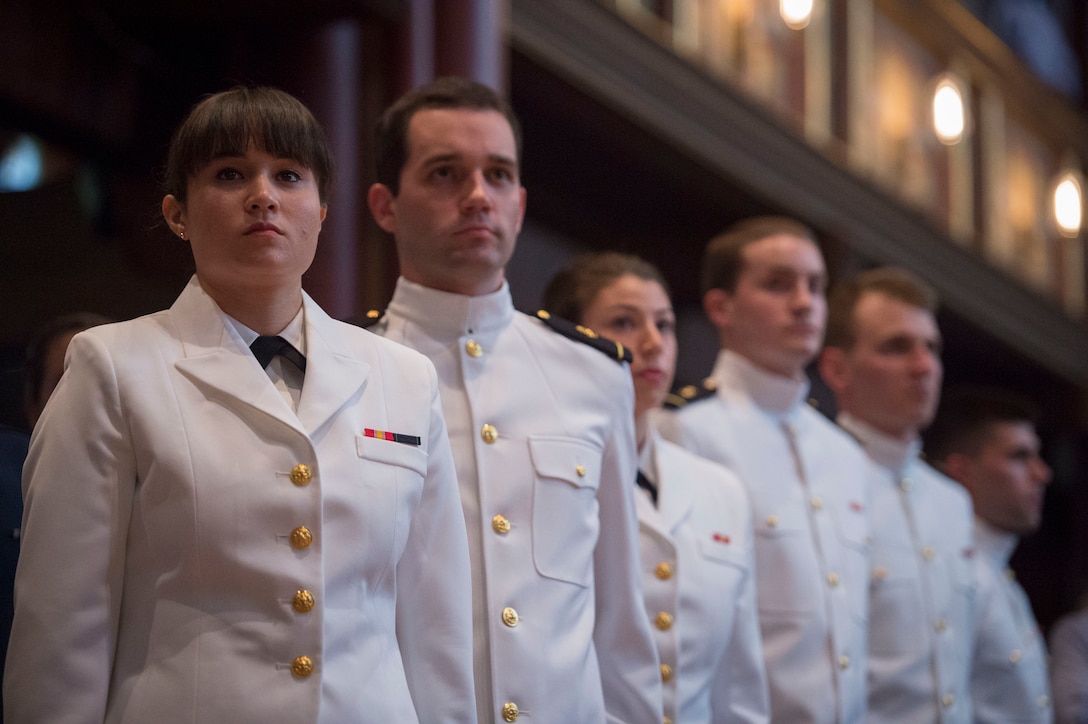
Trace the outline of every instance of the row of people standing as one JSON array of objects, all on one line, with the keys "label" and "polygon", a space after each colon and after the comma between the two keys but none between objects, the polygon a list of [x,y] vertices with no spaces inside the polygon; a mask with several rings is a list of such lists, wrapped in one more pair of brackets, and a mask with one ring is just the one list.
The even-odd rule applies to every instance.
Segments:
[{"label": "row of people standing", "polygon": [[[11,721],[257,721],[299,718],[320,721],[714,721],[857,722],[895,696],[873,696],[871,587],[910,578],[909,567],[872,565],[887,523],[875,520],[877,471],[851,437],[805,405],[804,367],[821,349],[826,272],[813,236],[802,227],[750,222],[724,259],[708,256],[707,312],[723,334],[713,393],[654,423],[676,359],[670,304],[659,275],[624,295],[614,285],[646,274],[624,272],[590,294],[576,282],[575,324],[515,312],[504,276],[525,212],[519,124],[505,101],[480,84],[446,78],[405,96],[382,116],[378,137],[378,181],[367,196],[372,215],[395,239],[402,272],[389,310],[369,327],[425,356],[329,319],[300,288],[324,217],[331,166],[321,130],[297,100],[268,89],[238,89],[203,100],[174,135],[163,212],[170,229],[193,246],[197,272],[172,310],[77,336],[63,381],[34,435],[25,477],[26,511],[4,702]],[[642,306],[671,362],[630,343],[630,352],[588,329],[624,336],[608,292],[628,311]],[[924,694],[902,696],[923,721],[958,721],[971,696],[948,698],[937,683]],[[913,539],[901,557],[939,558]],[[678,441],[722,466],[660,439],[656,425]],[[949,554],[971,569],[966,548]]]}]

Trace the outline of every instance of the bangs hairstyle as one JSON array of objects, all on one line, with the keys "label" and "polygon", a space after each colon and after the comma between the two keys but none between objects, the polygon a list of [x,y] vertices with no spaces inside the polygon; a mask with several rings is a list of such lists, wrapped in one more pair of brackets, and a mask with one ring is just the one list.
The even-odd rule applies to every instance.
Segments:
[{"label": "bangs hairstyle", "polygon": [[748,245],[769,237],[785,234],[801,238],[819,246],[814,231],[804,224],[791,218],[779,216],[758,216],[739,221],[708,242],[703,258],[701,278],[701,291],[702,295],[713,289],[721,289],[731,294],[736,291],[736,286],[744,265],[743,251]]},{"label": "bangs hairstyle", "polygon": [[520,166],[522,143],[520,124],[511,106],[501,95],[488,86],[478,82],[458,77],[443,77],[409,92],[400,98],[381,115],[375,130],[375,158],[377,181],[389,188],[395,198],[399,193],[400,174],[406,162],[408,153],[407,145],[408,127],[413,116],[419,111],[438,109],[457,109],[500,112],[512,128],[516,146],[517,162]]},{"label": "bangs hairstyle", "polygon": [[239,87],[206,97],[196,104],[175,132],[169,149],[163,189],[183,203],[186,199],[188,180],[215,159],[243,155],[250,144],[275,157],[294,159],[314,174],[321,202],[326,204],[332,181],[332,160],[325,131],[312,114],[298,99],[283,91],[268,87]]},{"label": "bangs hairstyle", "polygon": [[660,271],[652,264],[636,256],[617,252],[603,252],[576,256],[550,280],[544,292],[543,299],[544,308],[553,314],[580,324],[585,311],[601,291],[621,277],[630,275],[644,280],[658,283],[671,300],[671,294],[668,285]]},{"label": "bangs hairstyle", "polygon": [[938,303],[936,291],[919,277],[907,270],[895,267],[881,267],[862,272],[851,280],[842,283],[833,288],[828,300],[828,317],[825,347],[852,349],[856,341],[856,328],[854,322],[854,312],[861,297],[871,293],[880,294],[935,315],[937,311]]}]

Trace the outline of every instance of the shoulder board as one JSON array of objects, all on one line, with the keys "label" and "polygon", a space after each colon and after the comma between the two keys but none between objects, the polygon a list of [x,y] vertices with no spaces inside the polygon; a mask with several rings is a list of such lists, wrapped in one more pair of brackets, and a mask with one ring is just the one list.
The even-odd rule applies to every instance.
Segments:
[{"label": "shoulder board", "polygon": [[625,348],[622,344],[601,336],[589,328],[552,315],[544,310],[540,310],[534,315],[553,330],[570,339],[584,343],[600,351],[618,362],[632,362],[631,352]]},{"label": "shoulder board", "polygon": [[664,405],[667,409],[680,409],[690,403],[712,398],[716,395],[717,383],[711,378],[707,378],[697,385],[685,385],[675,390],[667,395]]},{"label": "shoulder board", "polygon": [[365,329],[375,325],[382,319],[384,312],[372,309],[363,314],[347,320],[351,324]]}]

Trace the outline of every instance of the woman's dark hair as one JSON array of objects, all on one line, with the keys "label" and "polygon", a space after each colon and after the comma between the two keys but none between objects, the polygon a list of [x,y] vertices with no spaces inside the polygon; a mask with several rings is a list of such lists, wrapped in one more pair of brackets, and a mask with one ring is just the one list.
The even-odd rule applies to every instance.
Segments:
[{"label": "woman's dark hair", "polygon": [[196,104],[175,132],[170,145],[165,172],[164,191],[182,202],[186,201],[188,180],[211,161],[226,156],[242,155],[251,144],[276,157],[295,159],[315,174],[320,200],[326,204],[333,178],[332,160],[325,131],[305,105],[289,93],[270,87],[240,87],[208,96]]},{"label": "woman's dark hair", "polygon": [[603,289],[621,277],[630,275],[660,284],[667,294],[671,296],[668,285],[660,271],[652,264],[634,255],[617,252],[601,252],[576,256],[550,280],[543,294],[543,307],[552,314],[579,323],[586,309]]}]

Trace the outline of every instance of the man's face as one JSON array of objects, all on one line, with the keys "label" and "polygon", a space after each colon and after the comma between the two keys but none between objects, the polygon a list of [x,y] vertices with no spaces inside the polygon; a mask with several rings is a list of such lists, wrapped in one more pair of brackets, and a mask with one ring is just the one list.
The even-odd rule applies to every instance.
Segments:
[{"label": "man's face", "polygon": [[[836,394],[840,408],[890,436],[902,439],[912,438],[932,421],[938,402],[943,370],[939,355],[941,342],[939,330],[931,312],[880,292],[866,292],[859,298],[853,313],[855,344],[848,350],[827,350],[821,371]],[[835,369],[827,371],[828,363]]]},{"label": "man's face", "polygon": [[385,185],[374,184],[367,199],[377,223],[395,237],[403,277],[428,287],[461,294],[476,295],[497,291],[504,279],[504,268],[512,255],[524,215],[526,194],[520,183],[515,137],[507,119],[498,111],[465,109],[425,109],[414,114],[408,124],[406,161],[400,176],[400,191],[395,198]]},{"label": "man's face", "polygon": [[707,308],[712,320],[722,333],[728,347],[773,374],[794,377],[802,373],[805,366],[817,353],[822,342],[826,318],[826,270],[820,251],[812,241],[788,234],[778,234],[749,244],[742,251],[743,266],[733,293],[715,290],[707,295]]},{"label": "man's face", "polygon": [[961,481],[971,493],[976,513],[996,528],[1021,535],[1033,532],[1040,526],[1045,490],[1051,479],[1052,471],[1039,455],[1040,443],[1032,424],[1028,422],[996,422],[989,426],[989,434],[974,455],[966,455]]}]

